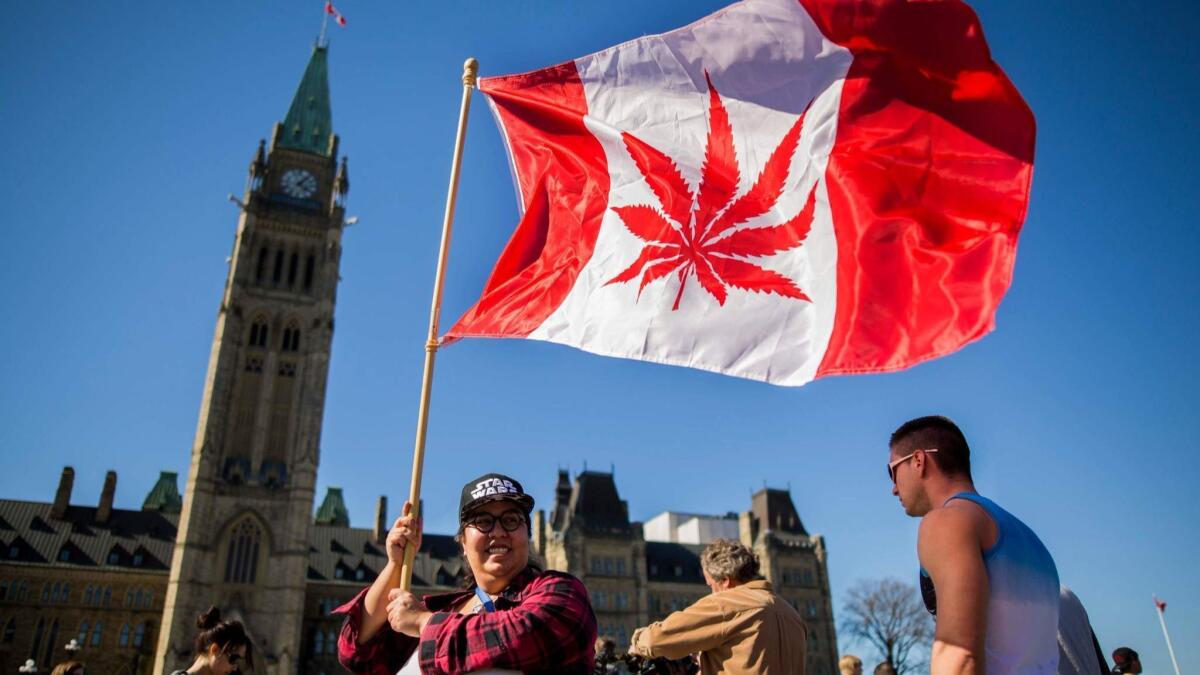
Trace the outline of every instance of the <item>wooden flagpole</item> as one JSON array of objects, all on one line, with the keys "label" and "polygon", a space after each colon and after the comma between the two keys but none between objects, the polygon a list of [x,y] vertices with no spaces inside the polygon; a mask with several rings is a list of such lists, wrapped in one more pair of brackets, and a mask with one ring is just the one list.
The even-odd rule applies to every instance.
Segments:
[{"label": "wooden flagpole", "polygon": [[[467,58],[462,77],[463,91],[441,239],[438,262],[436,269],[423,375],[415,442],[409,500],[412,505],[412,516],[419,517],[420,493],[432,381],[435,359],[439,344],[439,324],[444,274],[448,256],[467,121],[472,91],[476,83],[479,63],[473,58]],[[410,591],[415,551],[412,547],[407,547],[401,571],[400,589]]]}]

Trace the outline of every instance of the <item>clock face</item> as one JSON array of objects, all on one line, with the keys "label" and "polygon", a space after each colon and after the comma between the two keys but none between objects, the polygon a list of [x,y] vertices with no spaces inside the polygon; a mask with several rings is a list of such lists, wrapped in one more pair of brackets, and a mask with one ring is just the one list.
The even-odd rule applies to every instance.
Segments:
[{"label": "clock face", "polygon": [[317,189],[317,182],[315,176],[311,173],[302,169],[290,169],[283,174],[281,180],[281,185],[285,193],[292,197],[300,199],[306,199],[314,195]]}]

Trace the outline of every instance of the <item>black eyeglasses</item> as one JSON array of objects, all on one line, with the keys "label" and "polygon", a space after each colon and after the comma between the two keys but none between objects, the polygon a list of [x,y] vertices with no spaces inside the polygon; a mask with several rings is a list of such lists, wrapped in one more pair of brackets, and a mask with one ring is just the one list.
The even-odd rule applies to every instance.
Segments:
[{"label": "black eyeglasses", "polygon": [[469,517],[466,524],[485,534],[490,533],[498,522],[505,531],[513,532],[524,526],[527,521],[525,516],[522,512],[515,510],[508,510],[497,517],[489,513],[481,513]]}]

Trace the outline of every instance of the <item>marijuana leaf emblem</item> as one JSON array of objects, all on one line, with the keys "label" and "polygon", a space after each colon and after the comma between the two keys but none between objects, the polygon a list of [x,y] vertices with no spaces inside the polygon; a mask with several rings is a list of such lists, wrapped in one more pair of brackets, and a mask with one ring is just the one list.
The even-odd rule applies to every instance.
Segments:
[{"label": "marijuana leaf emblem", "polygon": [[646,242],[635,262],[605,284],[627,283],[641,276],[638,297],[648,284],[675,273],[680,285],[671,310],[678,310],[687,281],[694,276],[700,286],[723,307],[730,287],[746,291],[769,293],[810,302],[810,298],[790,279],[745,259],[771,256],[800,246],[810,231],[814,212],[815,184],[800,212],[783,224],[766,227],[737,227],[773,208],[782,193],[807,109],[800,115],[772,153],[751,189],[736,197],[740,176],[729,117],[722,100],[706,71],[709,100],[709,125],[699,190],[694,194],[671,157],[626,131],[622,133],[624,144],[650,189],[659,200],[659,206],[643,205],[612,207],[630,233]]}]

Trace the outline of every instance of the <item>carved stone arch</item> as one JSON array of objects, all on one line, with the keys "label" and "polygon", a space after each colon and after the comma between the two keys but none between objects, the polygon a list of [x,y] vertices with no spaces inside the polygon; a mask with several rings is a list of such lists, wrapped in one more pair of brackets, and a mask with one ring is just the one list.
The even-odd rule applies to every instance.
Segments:
[{"label": "carved stone arch", "polygon": [[219,531],[221,532],[216,563],[219,576],[223,583],[233,585],[255,585],[267,571],[267,564],[272,548],[272,533],[266,519],[251,508],[239,512],[225,522]]}]

